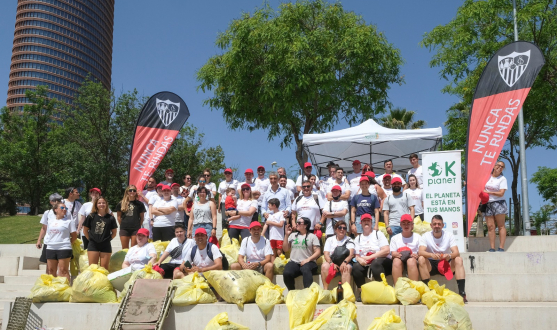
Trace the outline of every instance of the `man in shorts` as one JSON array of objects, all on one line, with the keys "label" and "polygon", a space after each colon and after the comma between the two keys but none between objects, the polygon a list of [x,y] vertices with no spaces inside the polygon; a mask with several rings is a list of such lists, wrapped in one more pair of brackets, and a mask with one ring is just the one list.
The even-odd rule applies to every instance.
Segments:
[{"label": "man in shorts", "polygon": [[231,265],[231,270],[236,270],[249,269],[257,271],[269,278],[269,280],[273,281],[273,265],[271,261],[271,257],[273,254],[269,239],[262,237],[262,225],[258,222],[252,222],[249,227],[251,236],[243,240],[242,241],[238,255],[238,262]]},{"label": "man in shorts", "polygon": [[419,257],[418,261],[420,276],[426,285],[429,281],[431,275],[442,274],[450,281],[453,277],[453,270],[455,271],[455,275],[458,287],[458,292],[463,298],[464,302],[467,302],[465,290],[465,272],[462,258],[461,258],[455,238],[451,232],[443,230],[444,224],[443,218],[439,215],[434,215],[431,222],[432,231],[426,233],[420,238]]},{"label": "man in shorts", "polygon": [[402,231],[400,235],[396,235],[391,238],[390,249],[393,262],[392,271],[393,281],[396,285],[398,278],[402,276],[403,270],[406,266],[409,280],[419,281],[418,258],[419,245],[421,237],[419,234],[413,232],[414,223],[410,214],[402,214],[400,221]]}]

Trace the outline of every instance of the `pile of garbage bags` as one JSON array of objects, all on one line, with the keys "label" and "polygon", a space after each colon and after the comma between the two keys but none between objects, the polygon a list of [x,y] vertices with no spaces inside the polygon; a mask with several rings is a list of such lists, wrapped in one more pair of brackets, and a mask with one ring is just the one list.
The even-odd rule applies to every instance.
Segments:
[{"label": "pile of garbage bags", "polygon": [[235,304],[242,308],[245,303],[255,302],[256,294],[258,288],[268,282],[270,282],[268,278],[257,271],[251,270],[243,270],[239,271],[207,271],[202,273],[209,283],[226,302]]},{"label": "pile of garbage bags", "polygon": [[51,275],[43,274],[36,281],[34,285],[31,290],[30,298],[32,299],[34,303],[55,302],[69,302],[72,290],[66,277],[55,277]]},{"label": "pile of garbage bags", "polygon": [[217,302],[216,297],[206,280],[196,272],[181,279],[173,280],[172,284],[177,287],[173,299],[173,304],[177,306],[184,306],[198,304],[208,304]]},{"label": "pile of garbage bags", "polygon": [[110,273],[106,269],[97,265],[91,265],[83,271],[74,279],[71,294],[69,301],[72,302],[106,303],[117,302],[116,293],[111,283],[106,276]]}]

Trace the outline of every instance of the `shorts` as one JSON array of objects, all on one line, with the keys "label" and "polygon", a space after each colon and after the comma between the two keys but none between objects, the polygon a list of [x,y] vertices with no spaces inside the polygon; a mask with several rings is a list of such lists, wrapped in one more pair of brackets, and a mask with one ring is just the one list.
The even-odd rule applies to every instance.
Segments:
[{"label": "shorts", "polygon": [[112,253],[112,248],[111,243],[110,241],[100,242],[96,242],[92,240],[89,240],[88,249],[88,251],[91,251],[105,253]]},{"label": "shorts", "polygon": [[138,231],[138,229],[131,231],[133,230],[120,229],[119,232],[119,236],[122,237],[129,237],[136,236]]},{"label": "shorts", "polygon": [[47,260],[56,260],[69,259],[72,257],[73,253],[74,252],[70,249],[58,250],[53,250],[47,249],[46,252],[46,256]]},{"label": "shorts", "polygon": [[173,277],[173,273],[175,269],[180,267],[180,264],[172,263],[164,263],[166,264],[161,264],[160,267],[161,268],[163,269],[165,273],[163,277],[166,279],[172,279]]},{"label": "shorts", "polygon": [[234,207],[235,208],[226,208],[226,211],[234,211],[238,210]]},{"label": "shorts", "polygon": [[485,216],[493,216],[501,214],[507,214],[508,212],[507,205],[505,200],[498,200],[500,201],[496,201],[487,203],[486,208]]},{"label": "shorts", "polygon": [[213,228],[212,223],[199,223],[195,224],[195,222],[192,227],[193,232],[192,235],[193,236],[195,235],[195,231],[199,228],[204,228],[206,231],[208,236],[211,236],[211,232]]},{"label": "shorts", "polygon": [[[438,264],[440,260],[429,259],[430,263],[432,267],[432,268],[430,272],[430,276],[437,275],[441,275],[438,270]],[[450,259],[449,262],[450,263],[452,259]],[[454,270],[453,273],[454,275]]]},{"label": "shorts", "polygon": [[47,263],[47,259],[46,255],[47,245],[45,244],[43,244],[43,246],[41,254],[39,261],[43,263]]},{"label": "shorts", "polygon": [[282,249],[283,247],[283,240],[270,240],[270,244],[272,248],[273,249]]}]

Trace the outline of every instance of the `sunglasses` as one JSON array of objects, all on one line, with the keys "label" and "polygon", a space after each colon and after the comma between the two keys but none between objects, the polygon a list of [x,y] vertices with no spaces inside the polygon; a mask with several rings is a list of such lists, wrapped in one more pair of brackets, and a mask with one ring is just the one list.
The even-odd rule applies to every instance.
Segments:
[{"label": "sunglasses", "polygon": [[303,222],[296,222],[297,225],[302,225],[305,223]]},{"label": "sunglasses", "polygon": [[208,174],[204,175],[204,177],[210,177],[212,175],[206,175]]},{"label": "sunglasses", "polygon": [[242,191],[249,191],[252,189],[248,188],[242,188]]},{"label": "sunglasses", "polygon": [[187,180],[191,180],[191,178],[189,177],[184,178]]},{"label": "sunglasses", "polygon": [[306,186],[301,186],[306,189],[308,188],[311,188],[311,186],[309,185],[304,185]]},{"label": "sunglasses", "polygon": [[265,170],[259,170],[256,172],[265,172]]},{"label": "sunglasses", "polygon": [[341,230],[347,230],[347,227],[345,226],[340,226],[336,229]]},{"label": "sunglasses", "polygon": [[137,192],[137,190],[135,189],[129,189],[128,192]]},{"label": "sunglasses", "polygon": [[205,183],[207,181],[199,181],[199,183]]},{"label": "sunglasses", "polygon": [[66,210],[69,208],[62,206],[59,208],[62,210]]}]

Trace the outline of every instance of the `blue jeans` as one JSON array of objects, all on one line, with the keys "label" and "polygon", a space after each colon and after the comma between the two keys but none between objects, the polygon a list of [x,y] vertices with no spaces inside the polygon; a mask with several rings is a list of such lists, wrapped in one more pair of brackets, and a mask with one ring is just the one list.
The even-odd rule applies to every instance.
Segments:
[{"label": "blue jeans", "polygon": [[[357,231],[359,234],[363,233],[363,228],[361,224],[361,220],[360,216],[356,216],[355,225],[356,225]],[[372,229],[374,228],[375,222],[373,218],[372,221]]]},{"label": "blue jeans", "polygon": [[212,224],[210,223],[199,223],[197,224],[193,224],[193,231],[192,236],[195,236],[195,231],[199,228],[203,228],[207,231],[207,235],[210,236],[211,236],[211,231],[213,228]]},{"label": "blue jeans", "polygon": [[388,226],[391,228],[392,232],[391,238],[392,237],[396,235],[401,233],[402,231],[402,230],[401,226]]}]

